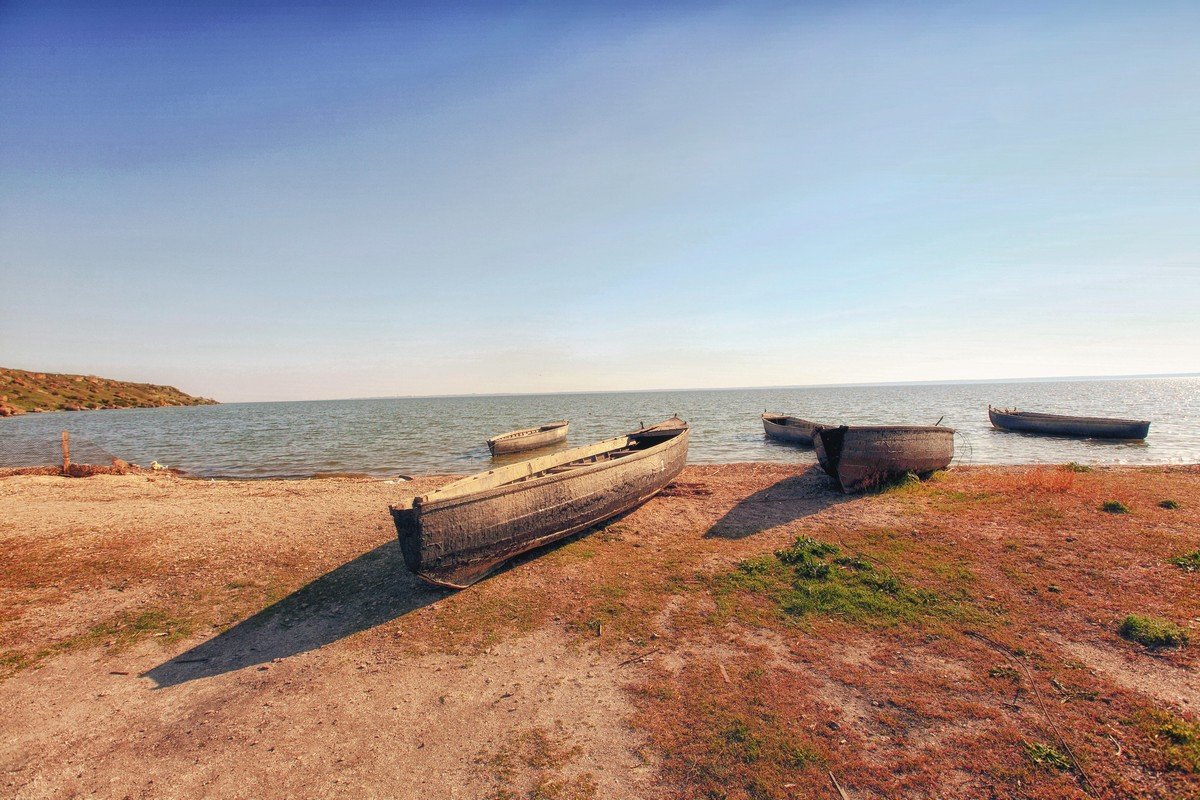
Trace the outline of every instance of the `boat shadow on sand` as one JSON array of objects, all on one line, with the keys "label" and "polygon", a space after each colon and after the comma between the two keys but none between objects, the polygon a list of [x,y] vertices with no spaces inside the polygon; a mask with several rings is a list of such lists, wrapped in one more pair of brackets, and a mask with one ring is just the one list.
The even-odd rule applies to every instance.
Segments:
[{"label": "boat shadow on sand", "polygon": [[398,542],[393,539],[322,576],[229,629],[142,674],[162,688],[206,678],[314,650],[361,631],[398,618],[437,601],[452,593],[423,583],[405,568]]},{"label": "boat shadow on sand", "polygon": [[829,476],[816,464],[800,474],[789,477],[744,498],[712,525],[705,534],[705,538],[742,539],[814,514],[833,506],[854,499],[840,491]]}]

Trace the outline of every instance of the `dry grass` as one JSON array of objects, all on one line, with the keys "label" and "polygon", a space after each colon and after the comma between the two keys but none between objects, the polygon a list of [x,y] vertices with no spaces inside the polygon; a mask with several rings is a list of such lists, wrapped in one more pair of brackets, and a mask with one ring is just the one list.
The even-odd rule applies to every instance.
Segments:
[{"label": "dry grass", "polygon": [[596,797],[596,781],[592,774],[573,769],[582,751],[578,746],[568,744],[570,738],[565,728],[559,726],[553,730],[537,727],[516,731],[508,741],[494,752],[479,754],[475,763],[484,772],[491,787],[487,800],[591,800]]},{"label": "dry grass", "polygon": [[[823,476],[784,465],[690,466],[676,490],[596,532],[533,557],[472,588],[388,619],[362,636],[363,646],[399,659],[404,653],[451,652],[469,659],[507,638],[549,628],[608,660],[613,680],[628,686],[635,705],[634,728],[660,772],[660,796],[682,798],[830,798],[829,770],[852,797],[1176,798],[1200,793],[1195,760],[1197,714],[1196,647],[1150,652],[1121,638],[1117,628],[1130,613],[1178,621],[1188,630],[1200,616],[1197,575],[1168,561],[1200,548],[1200,470],[1193,468],[1118,469],[1006,468],[952,470],[929,481],[852,499],[832,492]],[[52,634],[40,635],[29,612],[0,628],[9,659],[56,658],[54,646],[118,648],[134,638],[209,635],[391,538],[382,491],[349,481],[320,496],[359,493],[350,509],[377,498],[380,511],[352,524],[334,514],[273,535],[289,544],[267,550],[221,532],[221,505],[199,498],[203,483],[172,480],[161,491],[188,508],[175,530],[206,530],[204,549],[182,551],[180,538],[162,537],[162,520],[36,535],[0,528],[10,559],[0,576],[0,598],[25,609],[74,609]],[[587,797],[591,783],[572,769],[571,744],[555,730],[515,726],[512,740],[480,754],[495,797]],[[276,482],[239,490],[275,494],[239,508],[241,531],[283,508],[295,513],[315,484]],[[96,591],[129,594],[127,613],[103,638],[74,639],[114,620],[112,607],[82,601]],[[106,507],[99,497],[66,513],[78,521]],[[1116,497],[1139,513],[1105,514],[1100,504]],[[1175,511],[1156,507],[1163,495],[1180,500]]]}]

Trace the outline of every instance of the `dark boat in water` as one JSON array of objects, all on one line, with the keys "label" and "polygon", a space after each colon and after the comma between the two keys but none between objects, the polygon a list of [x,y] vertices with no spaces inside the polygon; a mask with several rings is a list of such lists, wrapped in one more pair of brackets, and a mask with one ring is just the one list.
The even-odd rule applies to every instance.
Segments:
[{"label": "dark boat in water", "polygon": [[1014,409],[998,409],[988,406],[989,417],[994,427],[1005,430],[1045,435],[1086,438],[1099,438],[1137,440],[1146,439],[1151,422],[1142,420],[1073,416],[1021,411]]},{"label": "dark boat in water", "polygon": [[462,479],[390,508],[407,566],[420,577],[438,585],[464,589],[517,555],[568,536],[640,505],[670,483],[686,465],[690,429],[685,421],[676,418],[607,440],[508,465]]},{"label": "dark boat in water", "polygon": [[812,438],[820,466],[837,481],[844,492],[851,493],[867,489],[909,472],[924,476],[948,466],[953,458],[954,429],[937,426],[841,426],[817,430]]},{"label": "dark boat in water", "polygon": [[813,446],[813,435],[815,431],[826,426],[799,418],[780,414],[765,412],[761,416],[765,434],[770,437],[783,441],[795,442],[807,446]]},{"label": "dark boat in water", "polygon": [[487,444],[493,456],[536,449],[553,445],[566,440],[569,422],[564,420],[543,425],[509,432],[487,440]]}]

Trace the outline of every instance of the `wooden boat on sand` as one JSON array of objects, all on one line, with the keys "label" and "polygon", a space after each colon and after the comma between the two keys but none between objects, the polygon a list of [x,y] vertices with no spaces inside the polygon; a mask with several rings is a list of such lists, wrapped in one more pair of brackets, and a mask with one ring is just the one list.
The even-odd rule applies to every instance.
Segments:
[{"label": "wooden boat on sand", "polygon": [[464,589],[517,555],[568,536],[640,505],[670,483],[686,464],[689,436],[689,425],[676,417],[661,423],[607,440],[504,466],[462,479],[391,508],[406,566],[423,579],[444,586]]},{"label": "wooden boat on sand", "polygon": [[766,435],[775,439],[797,443],[807,446],[813,446],[813,435],[816,430],[826,426],[799,418],[776,413],[764,412],[762,416],[762,422]]},{"label": "wooden boat on sand", "polygon": [[1014,409],[998,409],[988,406],[989,417],[994,427],[1005,430],[1046,435],[1088,438],[1101,438],[1135,440],[1146,439],[1150,425],[1150,421],[1108,418],[1073,416],[1021,411]]},{"label": "wooden boat on sand", "polygon": [[566,440],[569,422],[564,420],[543,425],[509,432],[487,440],[487,444],[493,456],[536,449],[549,446]]},{"label": "wooden boat on sand", "polygon": [[841,426],[816,430],[813,439],[820,466],[848,493],[865,490],[910,471],[923,476],[948,466],[953,458],[954,429],[937,426]]}]

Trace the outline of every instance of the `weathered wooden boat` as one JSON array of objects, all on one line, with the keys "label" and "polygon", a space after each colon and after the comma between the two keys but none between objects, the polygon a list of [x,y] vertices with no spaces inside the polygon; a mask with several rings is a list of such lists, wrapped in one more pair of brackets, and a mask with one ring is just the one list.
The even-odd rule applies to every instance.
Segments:
[{"label": "weathered wooden boat", "polygon": [[850,493],[867,489],[909,472],[924,476],[949,465],[953,457],[954,429],[938,426],[841,426],[816,430],[813,438],[815,450],[821,467],[836,480],[844,492]]},{"label": "weathered wooden boat", "polygon": [[450,483],[444,487],[390,508],[406,565],[421,578],[439,585],[464,589],[517,555],[568,536],[641,505],[673,480],[686,464],[689,436],[689,425],[677,417],[618,437],[497,468]]},{"label": "weathered wooden boat", "polygon": [[1014,409],[998,409],[988,406],[989,417],[994,427],[1005,430],[1045,435],[1090,438],[1100,438],[1138,440],[1147,438],[1150,421],[1062,415],[1021,411]]},{"label": "weathered wooden boat", "polygon": [[487,444],[493,456],[531,450],[549,446],[566,440],[569,422],[563,420],[539,426],[509,432],[487,440]]},{"label": "weathered wooden boat", "polygon": [[762,421],[765,433],[769,437],[784,441],[794,442],[807,446],[813,446],[813,435],[816,430],[825,426],[799,418],[780,414],[765,412],[762,415]]}]

